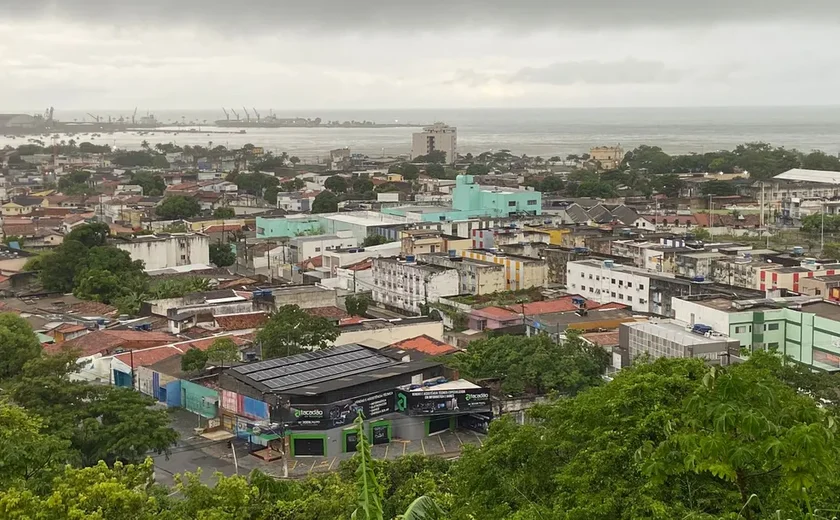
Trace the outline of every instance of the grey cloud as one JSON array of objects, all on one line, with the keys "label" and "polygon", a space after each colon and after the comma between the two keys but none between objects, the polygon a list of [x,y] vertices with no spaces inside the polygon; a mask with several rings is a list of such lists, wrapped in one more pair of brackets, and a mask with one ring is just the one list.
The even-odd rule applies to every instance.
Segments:
[{"label": "grey cloud", "polygon": [[687,78],[687,71],[671,68],[661,62],[628,58],[621,61],[598,61],[592,60],[554,63],[543,67],[524,67],[512,73],[489,74],[467,69],[457,71],[453,80],[446,83],[455,84],[459,83],[476,86],[492,81],[507,83],[543,84],[559,86],[578,84],[602,85],[631,84],[675,83]]},{"label": "grey cloud", "polygon": [[547,29],[566,30],[595,29],[606,27],[665,27],[707,24],[728,21],[739,23],[781,20],[786,22],[805,21],[837,24],[840,20],[840,2],[833,0],[669,0],[428,0],[420,2],[415,0],[247,0],[236,2],[225,0],[14,0],[0,0],[0,19],[36,19],[45,18],[128,27],[134,24],[160,24],[168,26],[193,26],[222,29],[232,36],[246,35],[253,30],[284,32],[299,30],[325,29],[361,33],[370,29],[393,32],[409,29],[428,31],[467,27],[488,28],[514,28],[520,31]]}]

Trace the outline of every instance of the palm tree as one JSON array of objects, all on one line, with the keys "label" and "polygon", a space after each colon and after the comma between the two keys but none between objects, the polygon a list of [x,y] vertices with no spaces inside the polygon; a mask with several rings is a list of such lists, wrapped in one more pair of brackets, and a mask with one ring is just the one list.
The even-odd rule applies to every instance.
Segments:
[{"label": "palm tree", "polygon": [[[371,447],[365,435],[363,418],[360,412],[354,423],[358,435],[357,454],[353,457],[359,457],[359,465],[356,471],[358,496],[357,507],[351,516],[351,520],[384,520],[384,515],[382,503],[382,489],[377,480],[372,463]],[[428,496],[421,496],[414,501],[403,514],[398,516],[395,520],[442,520],[444,513],[438,505]]]},{"label": "palm tree", "polygon": [[147,140],[143,140],[141,143],[141,148],[148,151],[150,148],[149,142]]}]

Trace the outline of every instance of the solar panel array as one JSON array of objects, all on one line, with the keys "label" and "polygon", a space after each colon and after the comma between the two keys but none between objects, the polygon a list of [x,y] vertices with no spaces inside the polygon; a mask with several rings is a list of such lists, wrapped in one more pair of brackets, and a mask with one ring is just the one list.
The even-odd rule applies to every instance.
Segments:
[{"label": "solar panel array", "polygon": [[285,358],[276,359],[235,367],[233,370],[276,391],[281,391],[366,372],[391,364],[391,360],[357,345],[345,345],[336,348],[302,354]]}]

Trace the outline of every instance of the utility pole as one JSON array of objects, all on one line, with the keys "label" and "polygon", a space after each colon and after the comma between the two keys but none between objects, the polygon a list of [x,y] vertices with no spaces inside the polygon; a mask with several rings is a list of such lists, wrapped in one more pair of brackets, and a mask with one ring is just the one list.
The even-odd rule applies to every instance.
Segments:
[{"label": "utility pole", "polygon": [[821,201],[821,230],[820,251],[821,256],[824,250],[824,224],[825,208],[824,201]]}]

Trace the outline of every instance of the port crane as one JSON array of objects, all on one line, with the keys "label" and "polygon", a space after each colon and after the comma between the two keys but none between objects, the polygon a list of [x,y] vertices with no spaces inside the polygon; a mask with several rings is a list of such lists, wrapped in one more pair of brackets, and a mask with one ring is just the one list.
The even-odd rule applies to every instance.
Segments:
[{"label": "port crane", "polygon": [[239,115],[235,110],[231,108],[231,111],[236,117],[237,122],[239,119],[240,121],[240,117]]},{"label": "port crane", "polygon": [[99,123],[100,121],[100,117],[89,113],[87,113],[87,115],[94,119],[96,123]]},{"label": "port crane", "polygon": [[243,105],[243,110],[246,116],[247,123],[248,122],[250,122],[250,115],[246,108]]},{"label": "port crane", "polygon": [[222,108],[222,109],[225,114],[226,118],[229,122],[230,118],[228,111],[223,107]]},{"label": "port crane", "polygon": [[132,125],[136,124],[135,123],[135,122],[137,111],[138,110],[136,106],[135,109],[131,119]]},{"label": "port crane", "polygon": [[258,123],[259,123],[261,118],[259,113],[257,112],[256,108],[253,108],[253,111],[256,117]]}]

